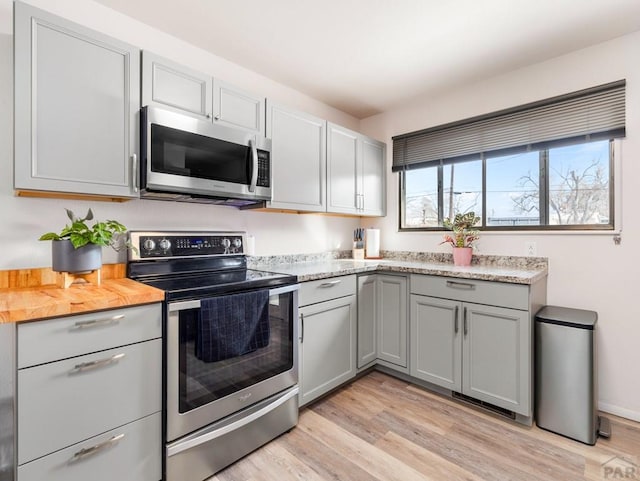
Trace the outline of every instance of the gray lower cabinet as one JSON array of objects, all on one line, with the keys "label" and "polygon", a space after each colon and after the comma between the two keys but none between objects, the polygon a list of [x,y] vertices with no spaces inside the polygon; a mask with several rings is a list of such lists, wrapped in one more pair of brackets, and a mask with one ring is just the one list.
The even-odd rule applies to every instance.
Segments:
[{"label": "gray lower cabinet", "polygon": [[162,317],[160,303],[20,324],[17,329],[18,370],[17,375],[17,440],[18,480],[127,479],[141,481],[158,481],[161,477],[162,339]]},{"label": "gray lower cabinet", "polygon": [[530,417],[532,413],[532,344],[533,316],[540,305],[544,304],[546,288],[484,281],[473,281],[432,276],[412,275],[410,303],[411,313],[411,375],[436,385],[512,411],[525,417]]},{"label": "gray lower cabinet", "polygon": [[356,280],[354,275],[325,280],[308,282],[301,285],[299,314],[300,314],[300,391],[299,406],[305,405],[354,377],[356,373]]},{"label": "gray lower cabinet", "polygon": [[231,84],[145,50],[142,55],[142,105],[155,106],[226,126],[249,131],[265,136],[265,98],[242,90]]},{"label": "gray lower cabinet", "polygon": [[382,274],[360,275],[358,281],[358,368],[362,368],[375,361],[382,361],[398,367],[407,368],[407,329],[408,325],[407,312],[407,278],[403,276]]},{"label": "gray lower cabinet", "polygon": [[269,103],[267,111],[266,134],[272,141],[272,200],[268,203],[268,207],[282,209],[315,212],[326,212],[326,120],[276,104]]},{"label": "gray lower cabinet", "polygon": [[15,21],[14,46],[15,104],[14,189],[27,196],[30,191],[45,191],[106,196],[124,198],[137,196],[136,177],[139,129],[140,87],[139,49],[23,3],[17,1],[14,5]]}]

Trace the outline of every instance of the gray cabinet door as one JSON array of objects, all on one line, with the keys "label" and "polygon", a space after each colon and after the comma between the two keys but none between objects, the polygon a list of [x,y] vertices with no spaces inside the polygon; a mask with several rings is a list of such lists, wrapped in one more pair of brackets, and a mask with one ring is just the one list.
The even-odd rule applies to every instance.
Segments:
[{"label": "gray cabinet door", "polygon": [[50,191],[122,197],[138,196],[135,183],[136,157],[138,150],[138,112],[140,107],[139,52],[137,48],[22,3],[15,4],[15,117],[14,186],[16,190]]},{"label": "gray cabinet door", "polygon": [[530,414],[531,356],[531,338],[529,312],[525,311],[467,303],[463,303],[464,340],[463,345],[463,393],[483,401],[526,415]]},{"label": "gray cabinet door", "polygon": [[300,308],[301,324],[301,379],[300,406],[304,405],[354,377],[356,372],[356,295],[349,296]]},{"label": "gray cabinet door", "polygon": [[377,339],[377,345],[378,358],[402,367],[407,367],[407,278],[399,276],[377,275],[377,328],[378,332]]},{"label": "gray cabinet door", "polygon": [[213,120],[220,124],[249,131],[264,136],[265,134],[265,99],[244,91],[215,77],[213,85]]},{"label": "gray cabinet door", "polygon": [[335,124],[328,123],[327,132],[327,212],[354,214],[364,216],[383,216],[386,212],[385,144]]},{"label": "gray cabinet door", "polygon": [[361,368],[377,359],[377,308],[378,304],[377,299],[377,275],[358,276],[358,294],[357,301],[358,305],[357,338],[357,367]]},{"label": "gray cabinet door", "polygon": [[366,216],[382,216],[386,215],[386,147],[384,143],[364,137],[363,136],[361,146],[361,157],[359,165],[359,180],[360,184],[359,191],[361,194],[361,215]]},{"label": "gray cabinet door", "polygon": [[305,113],[296,111],[271,103],[268,107],[267,124],[267,137],[272,138],[272,200],[267,206],[275,208],[320,212],[326,211],[326,121]]},{"label": "gray cabinet door", "polygon": [[359,134],[337,125],[328,122],[327,127],[327,211],[337,213],[358,214],[357,196],[359,192],[358,185],[359,181],[357,168],[360,144]]},{"label": "gray cabinet door", "polygon": [[213,81],[211,76],[184,66],[145,50],[142,54],[142,106],[154,106],[190,115],[203,120],[210,120],[212,116],[212,103]]},{"label": "gray cabinet door", "polygon": [[460,302],[412,294],[410,299],[411,311],[411,361],[410,374],[415,377],[457,392],[462,391],[462,327],[460,321]]}]

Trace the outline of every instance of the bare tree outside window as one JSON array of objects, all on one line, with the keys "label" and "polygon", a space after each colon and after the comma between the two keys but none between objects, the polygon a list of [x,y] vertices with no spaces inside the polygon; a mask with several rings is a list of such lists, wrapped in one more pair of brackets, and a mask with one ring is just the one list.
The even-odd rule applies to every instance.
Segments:
[{"label": "bare tree outside window", "polygon": [[[609,152],[608,141],[549,150],[549,216],[548,223],[552,225],[578,225],[609,223]],[[519,179],[519,186],[525,191],[512,197],[517,212],[522,213],[535,212],[538,208],[540,200],[539,178],[528,173]]]}]

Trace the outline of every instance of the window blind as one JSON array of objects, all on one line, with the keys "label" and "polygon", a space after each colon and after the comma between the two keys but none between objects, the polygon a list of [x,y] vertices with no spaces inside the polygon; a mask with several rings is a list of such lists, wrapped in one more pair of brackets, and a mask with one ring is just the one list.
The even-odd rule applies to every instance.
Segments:
[{"label": "window blind", "polygon": [[625,137],[625,92],[626,80],[615,82],[521,106],[428,129],[393,137],[393,171],[423,167],[435,163],[476,158],[481,154],[504,153],[514,150],[535,150],[557,144],[620,137]]}]

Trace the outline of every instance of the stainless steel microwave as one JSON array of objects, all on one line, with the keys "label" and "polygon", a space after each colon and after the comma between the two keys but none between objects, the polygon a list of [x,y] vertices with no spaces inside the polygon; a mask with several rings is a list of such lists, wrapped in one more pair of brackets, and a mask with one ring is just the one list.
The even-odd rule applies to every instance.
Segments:
[{"label": "stainless steel microwave", "polygon": [[[243,205],[271,199],[271,140],[256,134],[223,126],[166,110],[146,106],[141,109],[141,144],[140,179],[141,197],[169,200],[221,203],[233,205]],[[237,203],[224,202],[229,199],[239,199]]]}]

